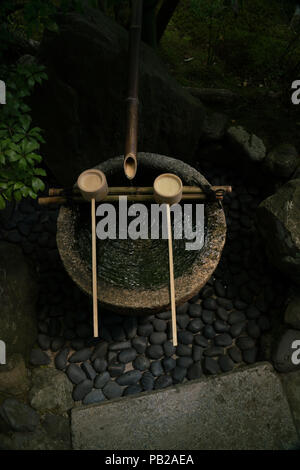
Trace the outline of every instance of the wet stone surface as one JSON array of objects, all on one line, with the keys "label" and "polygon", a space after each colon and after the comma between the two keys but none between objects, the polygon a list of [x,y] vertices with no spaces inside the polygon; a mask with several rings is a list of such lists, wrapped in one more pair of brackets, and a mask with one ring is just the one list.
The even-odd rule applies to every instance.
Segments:
[{"label": "wet stone surface", "polygon": [[73,386],[73,400],[89,404],[155,389],[161,389],[174,384],[196,379],[202,376],[227,372],[242,365],[250,364],[262,359],[259,355],[259,342],[262,334],[271,327],[271,319],[281,307],[285,299],[286,289],[282,279],[276,279],[268,264],[255,224],[255,209],[265,196],[245,181],[236,172],[201,166],[200,170],[213,185],[231,184],[234,191],[223,200],[228,227],[227,238],[221,260],[213,276],[200,292],[188,302],[177,309],[178,346],[174,349],[172,342],[171,313],[166,312],[139,318],[131,318],[100,310],[100,338],[95,341],[92,336],[92,301],[73,282],[63,268],[56,245],[56,221],[59,207],[50,206],[41,208],[35,201],[25,200],[18,204],[14,214],[0,226],[0,238],[21,245],[25,254],[34,262],[38,274],[40,291],[37,322],[38,330],[37,345],[31,353],[31,366],[48,365],[51,361],[57,369],[65,372]]}]

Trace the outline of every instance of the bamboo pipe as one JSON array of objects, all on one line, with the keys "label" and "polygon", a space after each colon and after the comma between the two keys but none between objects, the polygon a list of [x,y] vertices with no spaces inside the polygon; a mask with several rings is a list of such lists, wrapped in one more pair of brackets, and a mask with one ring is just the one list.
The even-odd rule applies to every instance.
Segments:
[{"label": "bamboo pipe", "polygon": [[92,230],[92,281],[93,303],[93,324],[94,338],[98,338],[99,334],[98,333],[98,309],[97,286],[97,269],[96,246],[96,227],[95,204],[95,198],[91,198],[91,208]]},{"label": "bamboo pipe", "polygon": [[[79,196],[68,197],[62,196],[42,197],[38,198],[39,205],[58,204],[64,204],[71,201],[78,203],[88,202],[78,195]],[[155,202],[154,196],[147,194],[140,194],[130,195],[130,193],[127,197],[128,201],[137,202],[145,202],[147,201],[151,202]],[[207,201],[207,198],[205,194],[198,193],[196,194],[182,194],[182,200],[187,201],[187,200],[192,201]],[[102,200],[105,202],[118,202],[121,195],[108,195]],[[220,195],[216,200],[221,200],[224,198]]]},{"label": "bamboo pipe", "polygon": [[137,169],[137,156],[138,122],[138,103],[139,67],[140,46],[142,22],[143,0],[132,0],[132,9],[130,30],[129,37],[129,49],[128,53],[129,57],[128,90],[126,117],[126,133],[124,159],[124,171],[127,178],[131,180],[135,177]]},{"label": "bamboo pipe", "polygon": [[172,325],[172,332],[173,346],[178,346],[177,337],[177,328],[176,311],[175,292],[174,269],[173,257],[172,234],[171,224],[170,209],[170,205],[166,204],[167,217],[168,235],[168,239],[169,261],[169,273],[170,293],[171,303]]},{"label": "bamboo pipe", "polygon": [[[134,194],[138,195],[145,194],[153,194],[153,187],[128,187],[109,187],[108,191],[108,195],[121,195]],[[71,188],[70,190],[62,188],[50,188],[48,192],[49,196],[59,196],[64,194],[70,192],[70,194],[79,194],[80,192],[78,188]],[[196,194],[204,194],[202,188],[195,186],[183,186],[183,194],[187,194],[191,193]],[[212,186],[212,191],[223,191],[226,193],[232,193],[232,186]]]}]

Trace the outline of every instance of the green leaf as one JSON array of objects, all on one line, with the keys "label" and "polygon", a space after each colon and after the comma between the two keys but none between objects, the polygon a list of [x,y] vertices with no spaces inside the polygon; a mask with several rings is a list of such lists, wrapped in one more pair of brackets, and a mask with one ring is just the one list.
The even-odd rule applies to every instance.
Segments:
[{"label": "green leaf", "polygon": [[14,191],[15,190],[21,189],[24,185],[24,183],[22,182],[16,182],[13,187]]},{"label": "green leaf", "polygon": [[32,186],[33,190],[37,193],[40,189],[42,192],[45,188],[45,185],[41,179],[36,177],[33,177],[32,180]]},{"label": "green leaf", "polygon": [[31,189],[26,186],[22,186],[24,187],[20,189],[21,192],[23,197],[27,197],[29,194],[29,189]]},{"label": "green leaf", "polygon": [[41,162],[42,161],[42,157],[40,155],[33,153],[29,153],[31,154],[27,154],[26,157],[29,160],[34,160],[38,162]]},{"label": "green leaf", "polygon": [[40,132],[42,132],[42,129],[38,127],[35,127],[31,129],[28,133],[28,135],[39,135]]},{"label": "green leaf", "polygon": [[28,194],[31,198],[36,199],[37,198],[37,194],[32,191],[34,190],[30,189],[29,188]]},{"label": "green leaf", "polygon": [[21,144],[23,144],[22,149],[25,154],[30,154],[35,150],[39,149],[40,145],[38,142],[34,141],[25,141]]},{"label": "green leaf", "polygon": [[23,170],[27,169],[28,166],[25,158],[22,157],[19,161],[18,164],[19,169]]},{"label": "green leaf", "polygon": [[10,162],[14,162],[19,160],[21,157],[21,155],[17,153],[13,150],[7,150],[5,153],[6,156],[8,156]]},{"label": "green leaf", "polygon": [[27,132],[28,131],[32,120],[30,116],[26,114],[22,115],[21,115],[19,120],[22,127],[25,132]]},{"label": "green leaf", "polygon": [[56,23],[52,23],[51,21],[51,23],[47,25],[47,29],[52,32],[58,32],[59,30],[58,25]]},{"label": "green leaf", "polygon": [[14,191],[13,196],[14,194],[14,198],[16,201],[20,201],[22,198],[22,193],[18,190],[19,191]]},{"label": "green leaf", "polygon": [[45,170],[40,168],[35,168],[34,171],[35,174],[41,176],[45,176],[47,175]]},{"label": "green leaf", "polygon": [[14,143],[18,143],[19,142],[24,138],[24,134],[15,134],[14,136],[13,134],[12,140]]},{"label": "green leaf", "polygon": [[0,195],[0,209],[4,209],[6,205],[4,198],[3,199],[2,195]]},{"label": "green leaf", "polygon": [[31,76],[28,80],[28,84],[31,88],[34,87],[35,81]]},{"label": "green leaf", "polygon": [[8,188],[4,194],[5,199],[9,201],[11,201],[12,191],[12,187]]},{"label": "green leaf", "polygon": [[21,103],[20,108],[23,113],[26,113],[30,111],[31,109],[28,105],[24,104],[22,104]]},{"label": "green leaf", "polygon": [[7,130],[0,130],[0,138],[2,138],[8,136],[9,134]]},{"label": "green leaf", "polygon": [[45,142],[44,138],[40,135],[36,135],[36,139],[40,142],[42,143],[46,143]]}]

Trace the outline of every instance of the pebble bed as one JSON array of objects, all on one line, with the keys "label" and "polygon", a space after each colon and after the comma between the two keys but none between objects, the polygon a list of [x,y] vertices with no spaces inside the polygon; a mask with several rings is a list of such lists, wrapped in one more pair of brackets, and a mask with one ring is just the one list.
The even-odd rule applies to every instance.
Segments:
[{"label": "pebble bed", "polygon": [[141,318],[120,316],[110,312],[100,315],[100,342],[92,338],[92,300],[81,292],[64,270],[56,245],[56,221],[58,213],[58,207],[39,207],[36,201],[25,200],[18,204],[14,213],[5,223],[0,233],[1,239],[21,245],[24,252],[35,263],[40,285],[37,325],[38,329],[37,346],[32,350],[30,361],[32,366],[46,365],[53,362],[56,368],[64,371],[74,385],[73,398],[75,402],[87,404],[166,387],[203,376],[227,372],[242,365],[251,364],[264,359],[260,354],[259,341],[262,334],[271,328],[271,319],[285,299],[285,285],[273,273],[267,262],[255,224],[255,209],[266,195],[261,195],[256,187],[248,184],[234,170],[214,169],[207,164],[198,168],[213,185],[232,184],[233,192],[223,200],[228,226],[227,239],[221,260],[213,276],[199,294],[177,309],[178,346],[174,349],[171,339],[171,312],[165,312]]}]

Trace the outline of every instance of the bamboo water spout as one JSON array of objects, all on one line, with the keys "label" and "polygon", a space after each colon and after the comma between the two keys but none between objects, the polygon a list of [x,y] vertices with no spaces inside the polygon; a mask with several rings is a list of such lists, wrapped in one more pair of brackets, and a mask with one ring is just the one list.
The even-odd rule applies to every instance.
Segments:
[{"label": "bamboo water spout", "polygon": [[127,178],[131,180],[135,177],[137,169],[137,149],[138,127],[138,96],[139,74],[139,65],[140,45],[142,21],[143,0],[133,0],[129,40],[129,62],[128,85],[128,91],[126,115],[126,131],[124,161],[124,171]]}]

